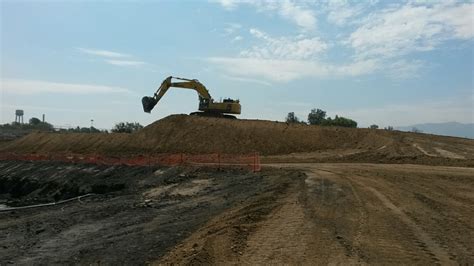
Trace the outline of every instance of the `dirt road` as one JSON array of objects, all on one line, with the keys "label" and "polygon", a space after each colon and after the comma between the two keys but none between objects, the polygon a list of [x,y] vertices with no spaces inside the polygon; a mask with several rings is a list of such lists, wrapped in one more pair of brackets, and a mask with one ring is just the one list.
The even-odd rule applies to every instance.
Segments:
[{"label": "dirt road", "polygon": [[[474,209],[474,168],[441,167],[410,165],[340,164],[279,164],[271,166],[302,169],[306,176],[288,184],[288,188],[270,200],[253,198],[246,204],[216,217],[156,263],[186,263],[269,264],[345,264],[349,263],[364,264],[434,264],[472,264],[474,260]],[[262,209],[270,209],[267,215],[258,215]]]}]

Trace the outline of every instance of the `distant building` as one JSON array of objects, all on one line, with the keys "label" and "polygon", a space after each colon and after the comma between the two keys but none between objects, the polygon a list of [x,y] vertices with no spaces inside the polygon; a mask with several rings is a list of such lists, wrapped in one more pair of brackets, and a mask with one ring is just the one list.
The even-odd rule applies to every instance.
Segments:
[{"label": "distant building", "polygon": [[23,124],[24,122],[23,118],[24,114],[24,111],[22,110],[16,110],[15,113],[15,121],[16,123],[20,123]]}]

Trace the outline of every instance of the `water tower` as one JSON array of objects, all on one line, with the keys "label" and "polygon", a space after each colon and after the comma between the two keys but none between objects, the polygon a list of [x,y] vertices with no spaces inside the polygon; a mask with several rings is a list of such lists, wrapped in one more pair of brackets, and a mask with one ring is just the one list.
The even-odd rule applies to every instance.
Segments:
[{"label": "water tower", "polygon": [[22,110],[16,110],[15,113],[15,122],[23,124],[24,123],[23,121],[24,111]]}]

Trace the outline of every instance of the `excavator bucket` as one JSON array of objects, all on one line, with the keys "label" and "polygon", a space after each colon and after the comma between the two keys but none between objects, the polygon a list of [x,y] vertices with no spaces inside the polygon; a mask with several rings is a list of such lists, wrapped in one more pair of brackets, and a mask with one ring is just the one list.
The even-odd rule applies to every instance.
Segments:
[{"label": "excavator bucket", "polygon": [[148,97],[146,96],[142,98],[142,103],[144,112],[150,113],[151,111],[157,103],[157,101],[152,97]]}]

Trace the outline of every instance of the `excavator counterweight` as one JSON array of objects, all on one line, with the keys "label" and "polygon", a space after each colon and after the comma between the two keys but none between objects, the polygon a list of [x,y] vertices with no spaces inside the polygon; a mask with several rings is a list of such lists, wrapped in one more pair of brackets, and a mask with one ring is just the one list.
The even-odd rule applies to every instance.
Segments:
[{"label": "excavator counterweight", "polygon": [[[195,90],[198,94],[199,100],[199,105],[198,110],[201,112],[194,112],[190,114],[192,115],[232,118],[235,118],[234,114],[241,114],[241,106],[239,100],[235,100],[228,98],[223,100],[222,102],[214,101],[206,87],[196,79],[187,79],[174,77],[170,76],[165,79],[152,97],[146,96],[142,98],[142,104],[144,112],[150,113],[170,87],[189,89]],[[172,82],[172,79],[181,80],[178,82]]]}]

